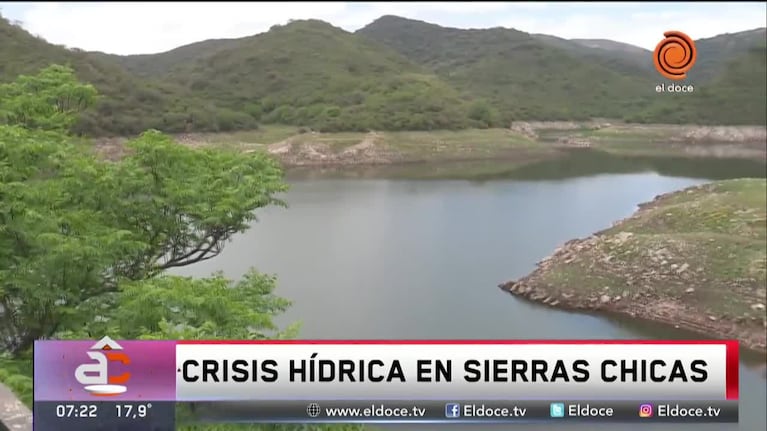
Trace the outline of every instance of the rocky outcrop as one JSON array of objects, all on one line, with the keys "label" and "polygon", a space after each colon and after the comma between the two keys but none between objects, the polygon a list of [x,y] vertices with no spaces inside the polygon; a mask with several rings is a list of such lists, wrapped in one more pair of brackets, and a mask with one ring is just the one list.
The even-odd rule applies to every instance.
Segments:
[{"label": "rocky outcrop", "polygon": [[[679,203],[680,195],[709,197],[709,193],[731,193],[716,188],[712,183],[670,194],[658,196],[653,201],[640,205],[640,210],[627,219],[617,222],[614,227],[582,239],[571,240],[540,261],[534,271],[525,277],[499,285],[501,289],[523,299],[562,309],[618,314],[661,323],[718,338],[740,340],[743,346],[758,351],[767,351],[767,317],[765,313],[767,292],[757,270],[739,273],[737,279],[706,264],[707,259],[728,259],[727,255],[717,251],[723,244],[716,234],[705,240],[705,230],[697,233],[698,242],[690,242],[688,237],[661,229],[661,233],[645,230],[640,234],[621,230],[621,226],[648,226],[661,222],[672,214],[665,209],[666,202]],[[716,213],[738,218],[737,211],[750,217],[760,211],[740,209],[730,215],[728,207],[716,207]],[[740,241],[752,241],[740,234],[730,246]],[[698,198],[690,198],[691,208],[700,204]],[[744,262],[733,260],[732,267],[740,267]],[[740,226],[737,219],[730,219],[730,223]],[[728,296],[724,306],[722,294]],[[731,253],[729,259],[737,259]]]},{"label": "rocky outcrop", "polygon": [[[692,157],[744,158],[763,160],[767,158],[767,128],[757,126],[699,126],[627,124],[596,120],[587,122],[539,122],[516,121],[510,124],[507,132],[519,139],[520,135],[541,144],[534,149],[543,154],[555,147],[601,149],[606,143],[610,151],[621,152],[620,146],[609,145],[626,138],[632,142],[629,152],[642,150],[641,143],[647,143],[647,151],[653,154],[663,155],[667,146],[673,147],[675,155],[683,154]],[[173,137],[180,143],[193,148],[222,146],[248,152],[266,150],[288,166],[375,165],[423,161],[422,151],[397,151],[396,135],[390,135],[384,132],[371,132],[366,135],[360,135],[360,141],[349,146],[345,141],[349,137],[312,132],[304,133],[298,131],[295,135],[276,143],[252,141],[252,137],[240,142],[228,134],[181,134]],[[438,142],[430,150],[444,160],[472,160],[477,158],[471,141],[461,146]],[[125,138],[104,138],[96,141],[96,150],[104,158],[116,160],[126,155]],[[507,148],[502,156],[523,158],[533,147]]]},{"label": "rocky outcrop", "polygon": [[[606,285],[596,290],[584,291],[577,286],[566,286],[547,283],[542,276],[556,266],[582,264],[583,254],[592,252],[599,243],[606,241],[618,242],[631,240],[632,234],[623,231],[620,236],[605,238],[596,235],[585,239],[570,241],[537,264],[536,270],[525,278],[498,285],[501,289],[519,298],[564,310],[596,312],[620,315],[660,323],[710,336],[714,335],[723,339],[739,339],[744,347],[757,351],[767,352],[764,333],[767,328],[767,320],[764,316],[764,304],[758,300],[751,304],[751,309],[755,311],[751,316],[725,316],[702,313],[696,307],[657,294],[651,287],[655,283],[670,276],[686,278],[685,274],[700,272],[700,268],[692,268],[689,263],[676,264],[670,263],[667,249],[652,250],[649,254],[658,267],[632,272],[625,272],[625,285]],[[589,256],[585,265],[594,265],[595,260],[608,263],[615,258],[609,254],[602,254],[597,258]],[[685,295],[696,295],[696,290],[693,286],[683,290]]]},{"label": "rocky outcrop", "polygon": [[515,132],[534,140],[538,140],[538,135],[534,127],[530,123],[526,122],[512,122],[509,128],[510,131]]},{"label": "rocky outcrop", "polygon": [[313,133],[298,135],[268,146],[267,152],[276,156],[287,166],[324,166],[340,164],[347,165],[365,165],[388,164],[401,160],[401,156],[388,148],[383,141],[381,134],[374,132],[370,132],[358,143],[347,147],[339,151],[335,151],[331,145],[323,141],[322,134]]},{"label": "rocky outcrop", "polygon": [[568,137],[561,137],[556,140],[557,144],[568,147],[577,148],[587,148],[591,147],[592,143],[589,139],[580,137],[566,136]]},{"label": "rocky outcrop", "polygon": [[681,138],[688,141],[702,141],[725,142],[760,142],[767,145],[767,128],[758,126],[697,126],[695,127],[686,127],[682,134]]}]

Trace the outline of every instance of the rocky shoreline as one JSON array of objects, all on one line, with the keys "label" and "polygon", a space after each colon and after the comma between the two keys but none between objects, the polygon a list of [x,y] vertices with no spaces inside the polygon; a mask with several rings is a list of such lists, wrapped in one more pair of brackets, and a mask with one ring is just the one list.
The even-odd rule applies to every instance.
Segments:
[{"label": "rocky shoreline", "polygon": [[[767,128],[762,126],[710,126],[666,125],[613,123],[597,120],[590,122],[577,123],[571,122],[513,122],[505,132],[521,136],[539,144],[537,148],[527,148],[514,150],[505,157],[513,156],[524,157],[525,153],[546,150],[551,155],[550,149],[600,149],[612,139],[636,139],[648,143],[647,151],[655,154],[659,151],[653,147],[660,142],[666,142],[666,151],[691,157],[736,158],[767,160]],[[428,161],[431,155],[420,153],[416,155],[399,149],[397,143],[387,138],[386,132],[369,132],[360,137],[360,141],[335,152],[331,143],[327,142],[322,133],[310,132],[302,135],[297,135],[267,146],[266,150],[288,167],[370,165],[388,165]],[[483,155],[473,154],[464,150],[451,154],[444,154],[440,158],[469,161],[477,158],[484,159],[500,158],[502,154],[487,153]],[[560,135],[550,140],[545,134],[556,131]],[[604,135],[588,137],[588,132],[602,131]],[[436,139],[428,145],[445,146]],[[584,130],[588,131],[586,136],[581,136]]]},{"label": "rocky shoreline", "polygon": [[[588,296],[581,296],[574,292],[560,292],[551,286],[538,285],[534,280],[534,275],[522,279],[501,284],[501,289],[515,296],[526,300],[562,310],[620,316],[658,323],[693,332],[708,337],[712,336],[722,339],[738,339],[743,347],[758,352],[767,353],[767,347],[764,340],[764,326],[758,324],[743,326],[741,322],[719,318],[713,315],[702,315],[696,310],[669,304],[654,299],[652,295],[630,294],[626,291],[613,292],[612,289],[606,289],[600,295]],[[594,241],[594,237],[584,240],[577,240],[569,243],[562,248],[561,257],[572,258],[572,254],[579,247],[588,246],[588,241]],[[756,312],[765,309],[762,307],[755,307]],[[557,259],[561,256],[552,256],[546,259]]]},{"label": "rocky shoreline", "polygon": [[[738,339],[743,347],[758,352],[767,353],[764,285],[759,286],[760,281],[735,279],[731,283],[713,282],[700,262],[688,255],[679,255],[669,246],[654,239],[650,243],[659,244],[657,248],[645,248],[644,235],[620,230],[624,225],[637,220],[664,201],[673,198],[681,192],[658,196],[653,202],[642,205],[635,215],[618,222],[611,228],[588,237],[569,241],[539,263],[532,273],[521,279],[500,284],[501,289],[519,298],[559,309],[627,317],[664,324],[710,337],[725,339]],[[716,300],[710,297],[712,289],[732,289],[732,296],[738,291],[744,301],[737,312],[710,305]],[[703,187],[688,189],[687,193],[692,193]],[[572,274],[581,274],[570,279],[565,278]]]},{"label": "rocky shoreline", "polygon": [[[234,138],[225,134],[180,134],[174,136],[178,142],[191,147],[229,146],[245,152],[265,151],[278,159],[285,167],[388,165],[447,160],[456,161],[524,158],[532,153],[549,157],[556,154],[556,149],[587,148],[611,152],[632,154],[637,151],[657,155],[680,155],[692,157],[736,158],[767,160],[767,126],[710,126],[633,124],[595,120],[591,122],[515,122],[505,129],[471,129],[452,131],[450,141],[445,141],[445,130],[411,132],[418,135],[417,142],[404,143],[399,132],[372,131],[332,134],[297,129],[278,139],[257,136]],[[95,139],[96,149],[103,156],[110,159],[120,158],[125,153],[125,137]],[[512,142],[523,143],[516,146]]]}]

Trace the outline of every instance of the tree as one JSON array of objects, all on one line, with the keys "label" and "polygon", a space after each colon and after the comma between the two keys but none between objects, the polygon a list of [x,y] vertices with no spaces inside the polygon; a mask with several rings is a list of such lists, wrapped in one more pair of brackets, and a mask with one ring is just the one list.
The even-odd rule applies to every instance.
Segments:
[{"label": "tree", "polygon": [[93,338],[107,333],[113,338],[134,339],[246,339],[291,338],[296,335],[298,327],[294,325],[280,332],[270,317],[285,311],[290,304],[287,300],[274,296],[273,291],[276,286],[274,277],[252,270],[240,280],[233,282],[218,274],[200,279],[176,276],[162,276],[121,284],[118,307],[106,308],[98,298],[85,301],[80,310],[97,317],[86,322],[80,331],[68,333],[67,337],[80,338]]},{"label": "tree", "polygon": [[8,124],[0,127],[0,295],[0,346],[16,355],[28,350],[34,340],[81,327],[88,316],[80,309],[86,302],[100,301],[103,307],[114,307],[121,299],[123,282],[148,280],[169,268],[192,264],[216,256],[232,235],[244,231],[255,218],[254,211],[264,206],[282,203],[273,196],[285,189],[277,162],[262,154],[242,154],[186,148],[156,131],[150,131],[128,144],[130,155],[115,163],[100,160],[85,147],[71,140],[64,131],[85,103],[61,102],[78,95],[90,94],[91,87],[77,82],[70,70],[55,65],[36,76],[25,76],[3,87],[2,107]]},{"label": "tree", "polygon": [[[280,332],[271,319],[290,305],[287,300],[274,296],[275,278],[253,270],[236,283],[218,274],[201,280],[163,274],[168,268],[192,264],[216,256],[231,236],[246,229],[256,209],[281,202],[273,196],[285,189],[278,164],[261,153],[248,155],[185,148],[156,131],[150,131],[128,144],[130,155],[114,163],[103,161],[65,133],[77,112],[85,106],[92,87],[78,83],[69,69],[56,66],[2,87],[0,107],[5,124],[0,124],[0,347],[18,358],[25,358],[34,339],[98,337],[106,333],[118,338],[159,339],[226,338],[251,339],[294,336],[296,325]],[[245,428],[231,425],[194,425],[181,428],[189,430],[320,431],[350,431],[362,428],[355,425],[294,426],[290,425],[253,425]],[[0,377],[9,382],[27,402],[31,399],[31,377],[0,369]]]},{"label": "tree", "polygon": [[490,105],[484,101],[477,101],[470,106],[468,115],[470,119],[480,122],[483,127],[492,127],[497,121],[497,117],[498,115]]},{"label": "tree", "polygon": [[21,76],[13,83],[0,85],[0,123],[13,124],[30,129],[55,130],[65,130],[72,126],[77,119],[76,115],[94,103],[97,92],[93,86],[78,83],[74,77],[74,72],[66,67],[54,65],[44,69],[36,76]]}]

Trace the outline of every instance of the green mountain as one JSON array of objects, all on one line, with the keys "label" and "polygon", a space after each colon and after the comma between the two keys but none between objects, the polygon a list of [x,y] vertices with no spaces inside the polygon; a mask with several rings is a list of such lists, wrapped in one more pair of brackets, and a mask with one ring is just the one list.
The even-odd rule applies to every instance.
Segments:
[{"label": "green mountain", "polygon": [[274,27],[264,34],[233,40],[204,42],[157,55],[124,57],[121,62],[125,67],[140,75],[176,83],[188,93],[233,110],[243,111],[265,122],[275,122],[315,127],[321,130],[418,129],[456,128],[469,126],[466,104],[457,91],[426,69],[411,62],[392,50],[320,21],[307,20]]},{"label": "green mountain", "polygon": [[505,121],[518,120],[553,120],[586,119],[594,117],[612,117],[617,112],[632,112],[648,105],[651,84],[626,75],[595,62],[585,61],[576,54],[526,33],[511,29],[497,28],[482,30],[462,30],[386,15],[358,31],[358,34],[391,47],[413,61],[432,69],[440,76],[467,93],[487,99]]},{"label": "green mountain", "polygon": [[[553,36],[536,34],[532,36],[548,44],[567,50],[572,54],[584,59],[597,62],[614,70],[635,76],[657,80],[658,76],[654,68],[652,57],[652,51],[628,44],[602,39],[563,39]],[[688,74],[691,83],[703,84],[715,79],[725,72],[732,62],[746,57],[755,48],[764,47],[767,36],[765,27],[731,34],[724,34],[709,38],[696,40],[696,46],[698,53],[695,66]],[[660,40],[663,35],[658,35]]]},{"label": "green mountain", "polygon": [[[755,48],[764,50],[767,43],[767,28],[760,28],[752,30],[728,34],[719,35],[711,38],[696,40],[696,46],[698,53],[695,66],[689,73],[690,81],[702,83],[717,79],[735,63],[747,61],[750,56],[752,61],[759,59],[751,57]],[[758,84],[758,81],[750,81],[744,84]],[[764,86],[765,78],[763,74],[760,82]]]},{"label": "green mountain", "polygon": [[185,63],[192,62],[202,53],[210,54],[226,47],[233,41],[230,39],[216,39],[214,40],[208,40],[187,45],[159,54],[131,55],[124,56],[94,52],[90,52],[91,55],[100,57],[104,60],[113,62],[119,64],[130,72],[142,77],[161,76],[169,71],[172,67],[178,63]]},{"label": "green mountain", "polygon": [[533,35],[511,29],[462,30],[391,16],[384,16],[357,32],[361,35],[389,46],[415,62],[429,68],[449,82],[473,95],[486,98],[508,118],[546,120],[591,117],[621,118],[632,121],[672,123],[727,124],[766,124],[763,94],[767,85],[764,72],[765,28],[697,40],[698,59],[688,79],[677,84],[696,86],[694,94],[655,94],[656,84],[669,84],[654,69],[651,52],[634,46],[606,40],[568,40],[546,35]]},{"label": "green mountain", "polygon": [[688,82],[696,85],[694,94],[656,94],[654,86],[663,82],[652,66],[650,51],[608,40],[568,40],[545,35],[534,35],[511,29],[462,30],[385,15],[354,34],[317,20],[295,21],[246,38],[201,41],[160,54],[121,56],[75,50],[53,45],[0,18],[0,82],[13,80],[18,74],[32,73],[54,62],[71,66],[82,80],[95,84],[102,96],[98,104],[77,124],[77,131],[93,135],[128,135],[153,127],[167,132],[218,131],[255,128],[258,123],[284,123],[327,131],[358,130],[423,130],[472,127],[505,126],[516,120],[583,120],[595,117],[671,123],[692,122],[707,124],[764,124],[765,65],[764,28],[697,41],[700,56]]},{"label": "green mountain", "polygon": [[73,68],[81,80],[92,84],[98,89],[101,96],[96,106],[82,117],[75,131],[95,135],[120,135],[133,134],[152,128],[175,132],[187,130],[216,130],[199,126],[195,120],[202,118],[209,122],[217,122],[233,117],[243,120],[229,128],[257,126],[255,119],[235,111],[229,111],[205,102],[169,80],[140,77],[106,54],[95,54],[51,44],[34,36],[0,16],[0,82],[11,81],[21,74],[32,74],[53,63],[67,65]]},{"label": "green mountain", "polygon": [[548,35],[534,34],[530,36],[545,43],[565,50],[570,54],[584,60],[598,64],[626,75],[643,79],[649,79],[656,76],[651,51],[633,45],[602,39],[565,39]]},{"label": "green mountain", "polygon": [[[723,72],[698,85],[694,93],[690,94],[663,95],[650,107],[633,115],[626,116],[628,120],[639,122],[668,122],[669,117],[676,122],[695,124],[736,124],[759,125],[767,124],[767,86],[765,82],[767,75],[767,49],[763,47],[756,47],[736,56],[728,63],[722,65]],[[698,82],[694,77],[690,76],[682,85]]]}]

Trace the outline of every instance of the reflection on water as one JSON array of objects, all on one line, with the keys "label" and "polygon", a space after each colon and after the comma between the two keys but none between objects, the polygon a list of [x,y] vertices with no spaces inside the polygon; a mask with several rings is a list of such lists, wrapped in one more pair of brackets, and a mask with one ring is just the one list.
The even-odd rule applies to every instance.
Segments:
[{"label": "reflection on water", "polygon": [[[230,278],[239,278],[252,266],[278,277],[277,294],[292,300],[294,304],[278,323],[303,322],[302,338],[381,339],[621,339],[682,337],[686,335],[655,325],[563,312],[520,301],[497,288],[499,283],[528,274],[539,260],[567,240],[591,234],[634,212],[637,205],[661,194],[718,178],[764,175],[764,164],[697,160],[692,163],[667,161],[628,160],[587,152],[533,166],[513,169],[492,181],[426,181],[384,178],[357,180],[335,179],[337,172],[306,176],[306,171],[291,174],[292,187],[285,197],[290,209],[270,208],[260,212],[260,222],[233,240],[219,257],[176,272],[200,277],[221,269]],[[741,427],[693,425],[621,426],[621,430],[764,430],[767,423],[764,408],[767,392],[761,373],[741,366]],[[410,425],[391,429],[408,430],[466,430],[475,428]],[[481,429],[550,430],[551,424],[489,427]],[[615,430],[614,426],[570,426],[574,430]],[[424,171],[434,167],[409,166]]]}]

